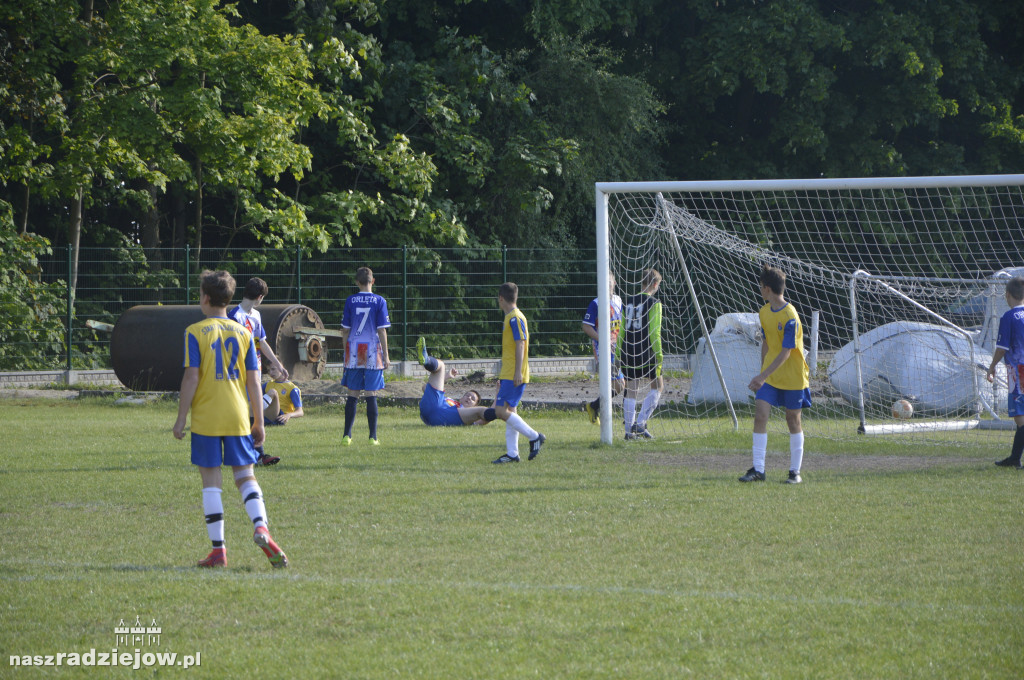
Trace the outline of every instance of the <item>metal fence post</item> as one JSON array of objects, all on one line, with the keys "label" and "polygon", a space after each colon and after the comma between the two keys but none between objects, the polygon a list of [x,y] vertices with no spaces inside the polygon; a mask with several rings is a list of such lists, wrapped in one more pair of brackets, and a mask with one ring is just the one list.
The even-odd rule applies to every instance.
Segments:
[{"label": "metal fence post", "polygon": [[407,355],[406,353],[408,346],[408,278],[407,255],[407,245],[402,245],[402,287],[403,291],[402,300],[402,324],[403,328],[402,341],[402,354],[401,352],[402,361],[405,361]]},{"label": "metal fence post", "polygon": [[66,327],[66,370],[70,372],[72,369],[72,345],[73,323],[73,312],[74,296],[72,286],[72,245],[67,243],[66,250],[67,278],[66,287],[67,320]]},{"label": "metal fence post", "polygon": [[301,246],[296,245],[296,286],[297,304],[302,305],[302,287],[301,264]]},{"label": "metal fence post", "polygon": [[190,261],[190,244],[185,243],[185,300],[184,304],[187,305],[190,303],[190,296],[191,292],[190,289],[191,275],[190,268],[191,270]]},{"label": "metal fence post", "polygon": [[507,245],[502,244],[502,249],[501,256],[502,276],[502,283],[507,282],[508,278]]}]

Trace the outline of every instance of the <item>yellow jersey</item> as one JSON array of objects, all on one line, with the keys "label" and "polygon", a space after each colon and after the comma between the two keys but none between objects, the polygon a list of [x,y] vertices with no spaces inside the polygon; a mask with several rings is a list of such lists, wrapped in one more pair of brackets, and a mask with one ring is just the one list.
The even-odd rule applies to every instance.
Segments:
[{"label": "yellow jersey", "polygon": [[292,413],[302,406],[301,398],[299,390],[293,382],[289,381],[280,382],[275,380],[272,380],[266,384],[264,392],[268,394],[271,390],[277,392],[279,396],[280,411],[284,413]]},{"label": "yellow jersey", "polygon": [[250,409],[246,391],[246,374],[248,370],[257,370],[256,351],[252,334],[240,324],[227,318],[213,317],[190,325],[185,331],[185,368],[199,368],[199,382],[191,404],[191,432],[207,436],[242,436],[250,434]]},{"label": "yellow jersey", "polygon": [[759,315],[763,336],[768,348],[761,367],[762,371],[775,359],[782,350],[788,348],[792,350],[787,360],[766,378],[766,383],[780,390],[802,390],[809,387],[809,368],[805,360],[803,350],[802,325],[798,314],[792,304],[787,302],[781,309],[774,310],[768,302],[759,311]]},{"label": "yellow jersey", "polygon": [[529,335],[526,317],[522,314],[518,308],[514,308],[505,315],[503,323],[502,344],[502,364],[499,379],[513,380],[515,375],[516,357],[516,342],[521,340],[525,342],[521,371],[523,383],[529,383],[529,367],[528,363],[529,343]]}]

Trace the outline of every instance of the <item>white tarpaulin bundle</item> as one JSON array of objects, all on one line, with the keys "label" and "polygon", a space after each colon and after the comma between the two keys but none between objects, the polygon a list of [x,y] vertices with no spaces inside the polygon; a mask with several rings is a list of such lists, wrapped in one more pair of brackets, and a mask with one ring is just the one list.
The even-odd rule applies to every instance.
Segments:
[{"label": "white tarpaulin bundle", "polygon": [[[761,371],[761,329],[758,313],[730,313],[718,317],[711,335],[716,354],[723,371],[730,398],[733,403],[744,403],[754,395],[747,388],[749,382]],[[725,403],[725,396],[705,339],[701,338],[698,343],[691,387],[687,400],[691,404],[710,402],[715,403]]]},{"label": "white tarpaulin bundle", "polygon": [[[876,328],[860,336],[862,378],[866,401],[887,404],[902,398],[910,400],[916,408],[939,413],[949,413],[978,404],[976,388],[990,401],[993,396],[992,389],[984,376],[992,357],[991,353],[960,334],[943,326],[914,322],[892,322]],[[829,366],[829,377],[833,387],[851,404],[858,404],[858,387],[853,342],[844,346],[836,353]]]}]

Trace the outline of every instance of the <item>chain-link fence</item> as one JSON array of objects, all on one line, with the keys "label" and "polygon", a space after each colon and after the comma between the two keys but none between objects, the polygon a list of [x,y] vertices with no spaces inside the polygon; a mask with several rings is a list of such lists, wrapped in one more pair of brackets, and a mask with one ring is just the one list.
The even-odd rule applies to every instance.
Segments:
[{"label": "chain-link fence", "polygon": [[[392,360],[412,359],[417,336],[427,336],[432,352],[443,358],[499,357],[502,315],[496,299],[500,283],[513,280],[519,287],[519,305],[529,320],[531,336],[530,356],[554,357],[590,354],[589,342],[580,327],[583,312],[596,294],[596,267],[594,250],[566,252],[500,246],[483,248],[429,249],[410,247],[387,249],[336,249],[312,257],[297,250],[232,250],[204,251],[198,259],[190,249],[159,249],[143,255],[141,249],[82,248],[75,278],[70,247],[39,259],[39,276],[46,282],[63,282],[63,298],[48,319],[49,328],[21,328],[6,348],[0,371],[51,369],[81,370],[110,367],[109,333],[86,324],[91,321],[114,324],[122,313],[135,305],[198,305],[198,273],[204,269],[228,269],[239,281],[235,301],[240,301],[242,288],[251,276],[263,278],[270,288],[263,304],[302,304],[316,311],[327,328],[339,329],[346,297],[358,291],[354,279],[356,268],[370,266],[377,282],[373,290],[387,298],[392,326],[388,334]],[[340,347],[329,348],[328,363],[341,362]],[[74,277],[77,284],[73,291],[66,283]]]}]

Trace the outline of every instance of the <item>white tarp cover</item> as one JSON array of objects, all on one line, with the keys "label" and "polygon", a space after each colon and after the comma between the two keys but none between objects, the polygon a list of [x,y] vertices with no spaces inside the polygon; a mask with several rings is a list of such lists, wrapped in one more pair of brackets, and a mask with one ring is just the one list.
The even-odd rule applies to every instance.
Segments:
[{"label": "white tarp cover", "polygon": [[980,295],[973,299],[974,304],[981,304],[985,310],[985,317],[981,331],[981,336],[976,342],[990,351],[994,351],[1001,317],[1009,308],[1005,299],[1005,285],[1011,278],[1024,275],[1024,267],[1011,267],[1002,269],[993,275],[992,279],[995,284],[989,294]]},{"label": "white tarp cover", "polygon": [[[747,388],[749,381],[761,371],[761,346],[762,338],[759,317],[757,313],[731,313],[719,316],[711,333],[717,357],[722,368],[731,401],[735,403],[744,403],[754,395]],[[716,403],[725,403],[725,397],[706,341],[702,337],[698,342],[691,388],[686,401],[692,404],[709,402]]]},{"label": "white tarp cover", "polygon": [[[946,327],[916,322],[892,322],[876,328],[860,336],[862,372],[866,401],[887,404],[901,398],[909,399],[918,410],[948,413],[977,404],[972,370],[976,375],[978,388],[991,403],[994,391],[984,376],[993,355],[986,350],[974,344],[962,335]],[[858,389],[853,343],[849,342],[837,352],[830,363],[828,373],[832,386],[851,404],[858,404]],[[974,366],[970,365],[973,345]],[[1005,390],[1001,407],[1005,409]]]}]

